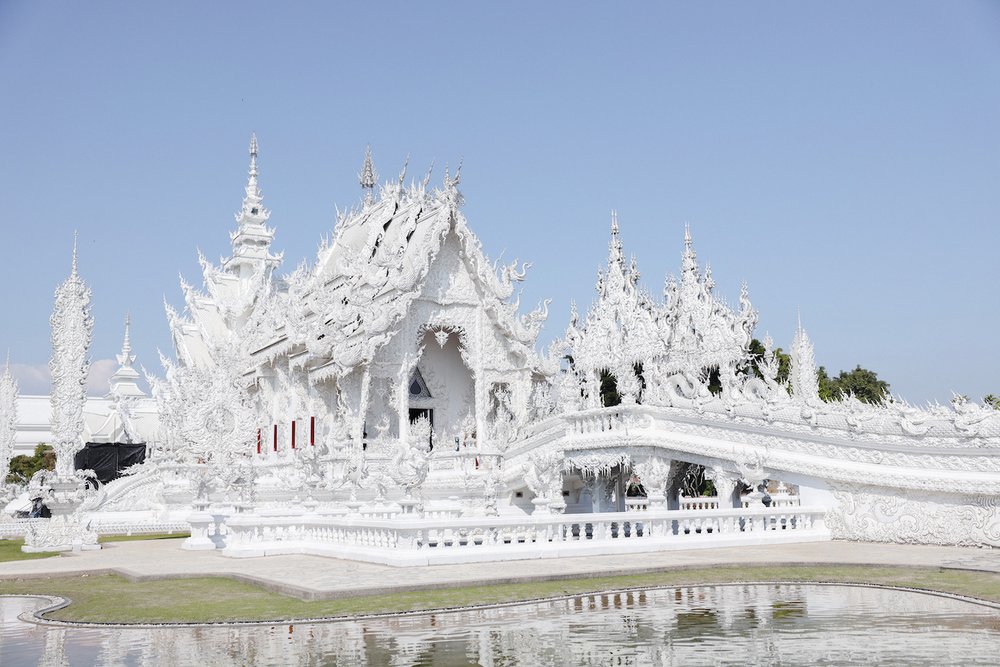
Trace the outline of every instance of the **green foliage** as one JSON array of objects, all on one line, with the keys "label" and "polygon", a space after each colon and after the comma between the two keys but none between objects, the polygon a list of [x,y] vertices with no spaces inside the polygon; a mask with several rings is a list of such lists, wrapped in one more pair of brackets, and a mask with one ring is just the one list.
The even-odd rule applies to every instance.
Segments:
[{"label": "green foliage", "polygon": [[600,390],[602,405],[608,407],[619,405],[621,402],[621,397],[617,389],[617,382],[615,377],[607,370],[600,371]]},{"label": "green foliage", "polygon": [[37,472],[41,470],[53,470],[55,466],[56,456],[52,446],[45,444],[36,445],[33,456],[21,455],[12,457],[6,481],[12,483],[22,483],[27,481]]},{"label": "green foliage", "polygon": [[1000,396],[991,393],[984,397],[983,401],[986,405],[991,407],[997,410],[1000,410]]},{"label": "green foliage", "polygon": [[850,372],[842,371],[835,377],[830,377],[824,367],[818,368],[819,392],[820,398],[825,401],[835,401],[849,394],[853,395],[861,401],[872,404],[881,405],[889,394],[889,383],[883,380],[878,379],[876,372],[863,368],[858,366]]},{"label": "green foliage", "polygon": [[721,375],[718,365],[702,370],[702,376],[705,380],[710,393],[715,396],[720,396],[722,392]]},{"label": "green foliage", "polygon": [[[763,343],[754,337],[749,345],[750,361],[750,370],[759,378],[764,379],[759,367],[764,358],[765,350]],[[779,347],[772,350],[778,362],[778,370],[776,381],[780,383],[786,382],[790,376],[791,364],[791,357]]]},{"label": "green foliage", "polygon": [[[621,397],[617,387],[617,379],[610,371],[605,369],[600,371],[600,386],[601,402],[604,407],[609,407],[621,404]],[[636,363],[633,367],[633,371],[639,381],[639,392],[641,396],[647,386],[643,372],[643,367],[641,363]]]}]

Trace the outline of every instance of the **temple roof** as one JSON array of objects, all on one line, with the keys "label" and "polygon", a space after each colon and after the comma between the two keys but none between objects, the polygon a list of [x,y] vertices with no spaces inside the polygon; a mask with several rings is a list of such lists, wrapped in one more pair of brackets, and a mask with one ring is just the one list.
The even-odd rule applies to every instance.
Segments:
[{"label": "temple roof", "polygon": [[[376,197],[366,195],[361,207],[340,216],[330,245],[321,248],[316,266],[301,270],[287,280],[290,307],[305,303],[304,309],[291,315],[294,325],[288,329],[295,342],[303,344],[326,373],[342,374],[358,364],[371,360],[376,350],[390,339],[413,302],[420,296],[431,268],[447,237],[455,235],[464,264],[477,286],[477,301],[482,303],[495,322],[528,357],[538,333],[534,320],[517,317],[517,304],[507,303],[513,292],[513,282],[524,277],[515,264],[504,268],[499,276],[485,256],[475,235],[470,231],[460,208],[459,177],[446,175],[442,189],[427,190],[426,182],[404,187],[401,179],[384,185]],[[362,174],[372,171],[369,154]]]},{"label": "temple roof", "polygon": [[[516,262],[499,270],[490,264],[461,212],[460,169],[453,177],[446,171],[442,188],[428,189],[428,179],[404,187],[405,167],[399,178],[376,189],[374,164],[368,150],[359,180],[365,194],[359,206],[339,215],[331,241],[320,246],[316,263],[302,266],[281,280],[274,280],[270,272],[280,257],[267,254],[251,258],[250,226],[262,226],[270,214],[261,205],[256,180],[255,140],[251,147],[251,175],[237,233],[233,235],[234,255],[217,267],[200,256],[204,279],[203,292],[182,283],[187,307],[184,318],[167,308],[179,355],[187,363],[210,363],[213,345],[236,340],[251,354],[268,358],[295,352],[298,364],[340,375],[371,359],[377,349],[391,338],[397,325],[421,293],[430,270],[446,239],[453,235],[460,246],[460,256],[477,287],[477,298],[514,346],[529,358],[546,312],[545,307],[521,318],[517,313],[518,303],[509,303],[514,283],[522,279],[527,266],[518,271]],[[274,230],[266,230],[268,244]]]}]

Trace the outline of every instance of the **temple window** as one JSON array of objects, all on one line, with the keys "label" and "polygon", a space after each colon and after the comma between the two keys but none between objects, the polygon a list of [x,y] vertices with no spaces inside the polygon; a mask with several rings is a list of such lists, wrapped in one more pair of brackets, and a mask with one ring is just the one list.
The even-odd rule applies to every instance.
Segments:
[{"label": "temple window", "polygon": [[420,373],[419,369],[414,369],[409,382],[409,394],[411,398],[423,398],[428,399],[432,397],[422,376]]}]

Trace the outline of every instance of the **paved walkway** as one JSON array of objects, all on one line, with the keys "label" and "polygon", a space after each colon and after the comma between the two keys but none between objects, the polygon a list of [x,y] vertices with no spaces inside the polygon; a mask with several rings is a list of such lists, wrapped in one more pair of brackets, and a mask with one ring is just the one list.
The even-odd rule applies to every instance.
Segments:
[{"label": "paved walkway", "polygon": [[0,563],[0,579],[44,577],[66,575],[117,573],[133,580],[204,576],[225,576],[259,584],[269,589],[304,599],[322,599],[435,588],[446,586],[495,584],[547,579],[634,574],[681,568],[733,565],[838,564],[889,566],[924,566],[1000,573],[1000,550],[952,547],[858,543],[843,541],[663,552],[401,568],[305,555],[291,555],[232,560],[212,551],[182,551],[179,539],[108,543],[103,550],[70,554],[44,559]]}]

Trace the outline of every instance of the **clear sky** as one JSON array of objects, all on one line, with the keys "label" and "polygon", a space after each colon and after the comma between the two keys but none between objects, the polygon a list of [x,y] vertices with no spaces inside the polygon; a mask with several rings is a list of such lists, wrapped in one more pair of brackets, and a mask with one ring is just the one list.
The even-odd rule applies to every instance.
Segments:
[{"label": "clear sky", "polygon": [[44,391],[53,289],[68,273],[73,230],[80,230],[80,271],[94,292],[94,383],[102,390],[120,343],[123,317],[131,310],[138,361],[159,373],[156,349],[172,350],[161,301],[182,305],[177,273],[198,285],[197,247],[213,260],[226,252],[246,177],[248,136],[255,130],[261,143],[261,184],[288,273],[332,230],[335,209],[358,201],[357,172],[369,142],[382,177],[394,177],[408,154],[416,178],[436,159],[435,182],[462,158],[465,212],[489,255],[533,261],[521,303],[529,309],[543,297],[554,298],[545,341],[564,331],[572,298],[585,307],[593,299],[596,268],[606,260],[610,210],[617,209],[627,252],[636,254],[645,284],[655,293],[679,265],[684,223],[691,224],[700,260],[711,262],[719,293],[735,303],[744,278],[765,330],[787,349],[799,309],[816,346],[817,361],[834,372],[861,364],[888,380],[895,392],[916,401],[1000,392],[1000,261],[1000,2],[843,2],[525,3],[23,2],[0,0],[0,212],[4,252],[0,267],[0,351],[9,349],[26,393]]}]

